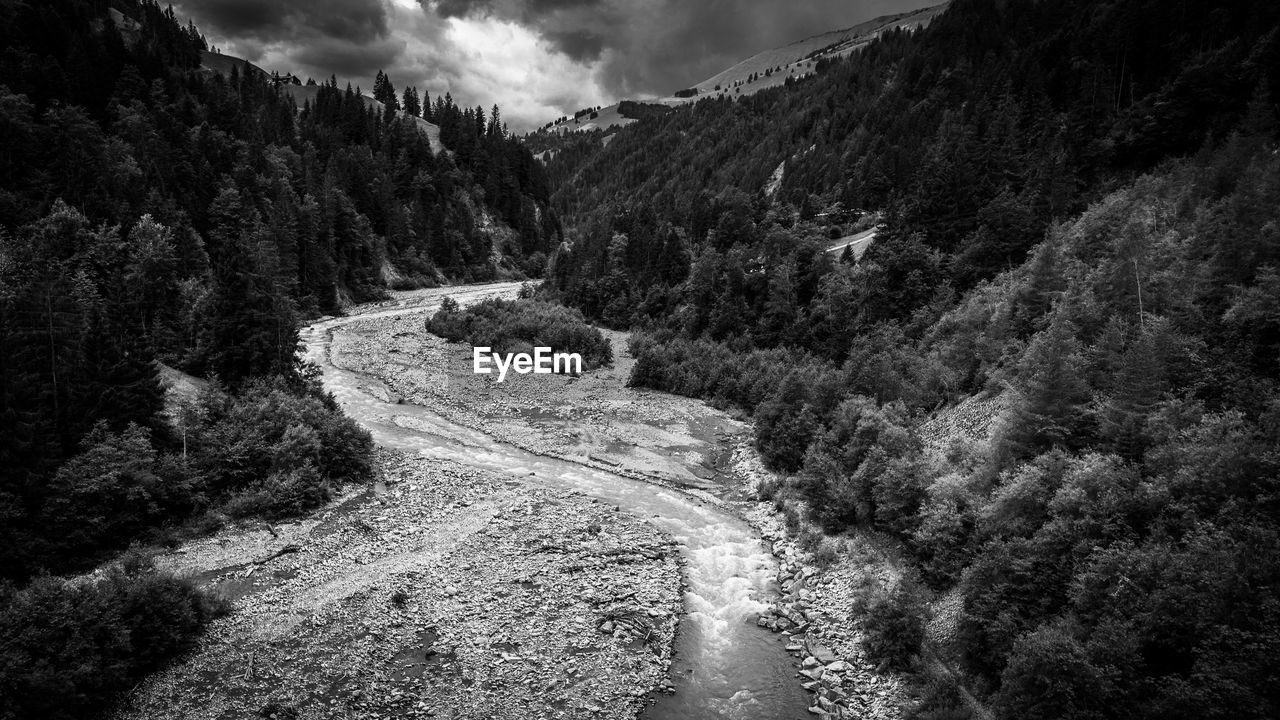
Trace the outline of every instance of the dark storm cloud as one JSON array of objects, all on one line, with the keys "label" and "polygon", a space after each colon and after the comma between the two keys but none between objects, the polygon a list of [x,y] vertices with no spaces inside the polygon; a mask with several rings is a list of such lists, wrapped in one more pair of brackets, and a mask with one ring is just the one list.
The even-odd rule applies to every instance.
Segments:
[{"label": "dark storm cloud", "polygon": [[237,40],[252,39],[275,42],[290,39],[332,38],[353,42],[366,42],[386,37],[388,33],[386,8],[380,0],[181,0],[176,5],[180,12],[199,19],[203,28]]},{"label": "dark storm cloud", "polygon": [[600,35],[590,31],[578,30],[568,30],[564,31],[550,30],[544,32],[545,38],[551,42],[558,50],[576,61],[596,61],[600,56],[605,44],[605,38]]},{"label": "dark storm cloud", "polygon": [[288,57],[300,67],[309,69],[311,74],[326,77],[331,74],[356,84],[363,84],[365,90],[371,89],[371,78],[380,70],[393,67],[403,51],[403,46],[396,43],[353,44],[342,40],[327,38],[318,38],[295,49]]},{"label": "dark storm cloud", "polygon": [[761,50],[786,44],[813,34],[849,26],[885,14],[922,7],[938,0],[416,0],[303,0],[174,0],[176,12],[193,20],[220,51],[256,62],[265,68],[320,79],[332,75],[368,89],[378,69],[387,71],[399,89],[410,83],[436,96],[450,91],[457,101],[470,105],[500,103],[513,130],[528,129],[577,108],[629,97],[664,96],[704,79]]},{"label": "dark storm cloud", "polygon": [[527,0],[512,2],[504,0],[420,0],[421,4],[434,7],[436,12],[443,17],[463,17],[476,14],[495,13],[509,16],[511,11],[516,11],[523,19],[527,21],[555,11],[573,8],[599,6],[605,3],[605,0]]},{"label": "dark storm cloud", "polygon": [[938,0],[450,0],[423,0],[424,5],[444,17],[492,16],[518,22],[538,32],[552,47],[574,59],[589,60],[605,56],[598,77],[606,88],[617,95],[646,94],[667,95],[680,88],[702,80],[759,51],[783,45],[814,34],[847,27],[879,16],[937,4]]},{"label": "dark storm cloud", "polygon": [[335,75],[368,85],[367,79],[381,68],[394,64],[405,44],[392,38],[386,3],[380,0],[177,0],[176,10],[183,15],[194,18],[200,27],[222,51],[255,62],[264,62],[271,51],[288,59],[287,66],[270,69],[298,72],[305,76],[324,78]]}]

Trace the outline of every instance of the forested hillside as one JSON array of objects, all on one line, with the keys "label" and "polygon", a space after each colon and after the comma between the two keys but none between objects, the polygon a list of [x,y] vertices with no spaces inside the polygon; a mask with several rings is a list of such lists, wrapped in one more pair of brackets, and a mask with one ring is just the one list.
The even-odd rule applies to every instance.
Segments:
[{"label": "forested hillside", "polygon": [[[557,267],[557,281],[573,302],[600,313],[608,302],[635,308],[665,276],[651,272],[676,228],[685,248],[706,245],[720,251],[763,243],[775,225],[797,237],[807,233],[782,206],[798,210],[801,222],[839,203],[843,211],[882,210],[889,216],[876,262],[884,270],[889,302],[862,308],[869,320],[902,319],[930,301],[939,283],[962,290],[1020,261],[1051,219],[1077,212],[1114,184],[1172,155],[1194,152],[1208,138],[1222,139],[1241,118],[1251,97],[1280,85],[1280,40],[1274,33],[1280,9],[1263,2],[1243,3],[1074,0],[1050,3],[961,0],[918,33],[890,32],[844,62],[824,63],[816,77],[738,100],[707,100],[627,127],[603,147],[598,133],[557,151],[549,165],[557,202],[579,233]],[[610,250],[617,234],[626,235],[626,266],[612,273]],[[785,165],[781,187],[769,203],[763,190],[779,165]],[[607,316],[622,325],[632,318]]]},{"label": "forested hillside", "polygon": [[[789,480],[771,492],[831,533],[871,530],[894,537],[912,569],[893,600],[861,620],[886,664],[907,668],[919,652],[939,652],[958,664],[965,684],[1001,718],[1274,717],[1280,710],[1274,669],[1280,661],[1280,413],[1280,161],[1277,156],[1280,8],[1268,3],[957,0],[923,32],[889,35],[844,62],[824,65],[817,78],[734,102],[706,101],[628,126],[605,147],[589,136],[549,162],[559,204],[572,221],[568,241],[553,259],[554,293],[599,321],[635,329],[633,384],[696,396],[753,413],[758,449]],[[1005,409],[990,438],[929,445],[919,429],[936,411],[975,395],[999,396]],[[920,647],[928,600],[959,594],[958,634],[948,648]],[[863,211],[882,213],[881,230],[861,261],[823,251]],[[935,684],[915,712],[922,717],[964,717],[958,694]],[[764,188],[781,162],[786,174],[775,195]]]},{"label": "forested hillside", "polygon": [[[154,360],[218,381],[236,391],[256,377],[278,376],[301,388],[295,353],[299,318],[340,311],[344,303],[380,298],[390,277],[409,284],[491,278],[500,273],[538,272],[558,233],[541,168],[503,126],[498,110],[460,109],[446,96],[433,101],[406,89],[404,113],[389,77],[378,76],[375,104],[329,78],[300,109],[261,72],[218,72],[199,66],[207,44],[194,26],[184,26],[153,2],[9,2],[0,7],[0,156],[0,384],[0,460],[7,533],[35,532],[52,497],[49,480],[96,426],[119,433],[131,425],[167,433],[155,416],[162,402]],[[7,542],[7,550],[23,568],[57,567],[64,553],[46,557],[23,542]],[[434,154],[417,118],[436,122],[448,151]]]},{"label": "forested hillside", "polygon": [[[131,557],[88,578],[68,581],[44,575],[82,572],[115,558],[130,545],[171,542],[239,518],[279,519],[315,508],[345,484],[372,481],[372,438],[339,411],[297,356],[299,321],[384,295],[389,283],[406,286],[540,274],[560,235],[542,168],[506,130],[497,110],[460,108],[447,96],[430,101],[378,77],[375,103],[333,78],[311,87],[301,109],[263,72],[202,68],[203,36],[151,0],[11,0],[0,5],[0,717],[78,718],[99,712],[119,693],[192,643],[219,606],[187,583],[151,573],[145,557]],[[165,405],[160,362],[212,381],[198,396]],[[437,124],[446,150],[434,154],[421,119]]]}]

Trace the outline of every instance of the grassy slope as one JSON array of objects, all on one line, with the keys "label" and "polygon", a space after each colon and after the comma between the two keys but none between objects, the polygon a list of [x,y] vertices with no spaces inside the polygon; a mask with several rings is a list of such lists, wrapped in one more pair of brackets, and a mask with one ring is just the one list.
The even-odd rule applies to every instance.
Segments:
[{"label": "grassy slope", "polygon": [[[763,51],[693,86],[700,92],[692,98],[678,98],[673,95],[643,102],[681,105],[708,97],[730,95],[737,97],[750,95],[765,89],[783,85],[788,77],[801,78],[813,73],[817,60],[843,57],[865,46],[882,33],[896,27],[917,29],[925,26],[946,7],[946,2],[936,6],[902,14],[885,16],[845,29],[819,34],[781,47]],[[624,118],[618,111],[618,103],[600,109],[598,118],[591,120],[580,119],[576,124],[572,118],[554,126],[552,132],[603,130],[630,124],[635,120]],[[783,70],[764,78],[765,70],[779,67]],[[746,85],[747,78],[756,72],[760,79]],[[809,60],[804,58],[819,51],[823,51]],[[745,83],[735,91],[735,82]]]}]

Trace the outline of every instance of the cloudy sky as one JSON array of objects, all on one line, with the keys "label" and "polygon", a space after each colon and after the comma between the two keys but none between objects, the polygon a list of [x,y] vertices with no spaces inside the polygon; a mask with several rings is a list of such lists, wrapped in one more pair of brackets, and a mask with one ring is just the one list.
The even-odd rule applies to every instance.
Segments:
[{"label": "cloudy sky", "polygon": [[490,106],[497,102],[512,130],[524,131],[583,107],[608,104],[620,99],[664,96],[704,79],[761,50],[776,47],[821,32],[842,28],[882,15],[935,4],[940,0],[175,0],[175,12],[194,20],[213,44],[223,52],[250,60],[267,69],[323,79],[333,75],[369,90],[378,69],[386,70],[397,89],[413,84],[435,96],[448,90],[460,104]]}]

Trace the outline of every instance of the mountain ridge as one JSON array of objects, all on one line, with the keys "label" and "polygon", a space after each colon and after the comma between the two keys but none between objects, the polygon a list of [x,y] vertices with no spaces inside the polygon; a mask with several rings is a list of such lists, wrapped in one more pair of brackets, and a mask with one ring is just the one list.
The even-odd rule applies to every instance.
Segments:
[{"label": "mountain ridge", "polygon": [[[626,98],[576,117],[566,117],[543,126],[537,132],[568,132],[606,130],[631,124],[638,118],[626,116],[623,104],[627,102],[675,107],[710,97],[745,97],[765,89],[808,77],[812,74],[818,61],[842,57],[864,47],[885,31],[895,28],[915,30],[925,26],[949,5],[949,0],[940,4],[901,13],[885,15],[844,28],[815,34],[784,45],[760,51],[705,79],[667,96],[656,98]],[[676,94],[696,89],[696,94],[685,98]]]},{"label": "mountain ridge", "polygon": [[[214,50],[206,50],[201,53],[201,67],[228,77],[235,65],[251,69],[264,77],[272,79],[282,91],[292,97],[299,112],[307,102],[314,103],[319,91],[320,85],[310,82],[305,84],[288,82],[287,78],[295,77],[291,75],[280,76],[277,72],[270,72],[250,61]],[[441,142],[439,125],[397,109],[396,117],[412,120],[427,137],[435,155],[447,150]],[[365,103],[380,113],[385,110],[384,104],[366,93],[361,88],[360,97]]]}]

